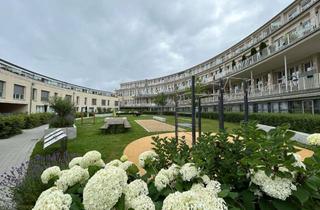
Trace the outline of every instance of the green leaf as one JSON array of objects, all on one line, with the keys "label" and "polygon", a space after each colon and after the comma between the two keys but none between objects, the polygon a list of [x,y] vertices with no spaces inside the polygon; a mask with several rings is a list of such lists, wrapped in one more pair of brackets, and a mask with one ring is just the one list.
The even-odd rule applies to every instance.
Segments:
[{"label": "green leaf", "polygon": [[95,173],[101,169],[100,167],[96,166],[89,166],[88,169],[90,177],[92,177]]},{"label": "green leaf", "polygon": [[266,200],[260,200],[259,202],[259,206],[261,210],[274,210],[274,209],[271,204],[271,203]]},{"label": "green leaf", "polygon": [[278,210],[300,210],[295,204],[291,203],[287,200],[288,201],[273,200],[272,203],[274,207]]},{"label": "green leaf", "polygon": [[229,189],[223,189],[219,194],[218,192],[218,196],[222,198],[223,198],[227,196],[228,196],[228,195],[230,191]]},{"label": "green leaf", "polygon": [[125,210],[125,196],[123,193],[122,195],[114,207],[116,208],[114,209],[121,210]]},{"label": "green leaf", "polygon": [[307,200],[308,202],[308,200],[310,196],[309,192],[304,189],[301,187],[300,187],[297,189],[298,190],[293,192],[293,196],[297,198],[300,202],[302,204],[304,204]]}]

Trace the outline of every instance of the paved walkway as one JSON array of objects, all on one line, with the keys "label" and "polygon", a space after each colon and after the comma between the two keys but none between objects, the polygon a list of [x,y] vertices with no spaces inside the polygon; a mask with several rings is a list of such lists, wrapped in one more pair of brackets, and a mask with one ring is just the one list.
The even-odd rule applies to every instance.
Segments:
[{"label": "paved walkway", "polygon": [[[174,131],[175,129],[176,128],[172,125],[162,122],[161,122],[154,120],[135,120],[136,122],[148,132],[157,132]],[[184,131],[184,129],[179,128],[180,131]]]},{"label": "paved walkway", "polygon": [[43,137],[44,131],[48,126],[49,125],[44,125],[39,127],[31,129],[25,130],[23,130],[23,133],[12,137],[7,139],[0,139],[0,174],[10,170],[12,166],[18,166],[22,163],[28,160],[31,154],[33,149],[39,138]]},{"label": "paved walkway", "polygon": [[[175,134],[173,133],[162,133],[164,134],[153,135],[144,137],[136,140],[127,145],[123,153],[123,154],[127,156],[129,160],[133,162],[138,165],[139,165],[139,161],[138,159],[139,155],[145,151],[152,150],[153,146],[151,143],[152,143],[152,137],[157,136],[161,138],[167,137],[170,138],[175,136]],[[312,156],[314,152],[310,150],[298,147],[296,147],[302,150],[296,152],[300,155],[302,159],[303,160],[308,157]],[[191,142],[192,137],[191,132],[179,132],[179,137],[185,136],[186,142],[191,148],[192,143]]]}]

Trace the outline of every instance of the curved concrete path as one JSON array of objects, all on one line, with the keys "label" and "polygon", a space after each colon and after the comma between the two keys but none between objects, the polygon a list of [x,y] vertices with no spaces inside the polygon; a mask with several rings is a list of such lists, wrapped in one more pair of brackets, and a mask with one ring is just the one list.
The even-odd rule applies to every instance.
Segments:
[{"label": "curved concrete path", "polygon": [[[152,150],[153,146],[151,143],[152,143],[152,137],[157,136],[161,138],[168,137],[168,138],[175,137],[175,133],[162,133],[164,134],[160,134],[148,136],[138,139],[128,144],[124,150],[123,154],[127,156],[129,160],[133,162],[137,165],[139,165],[139,161],[138,159],[139,155],[145,151]],[[297,153],[301,156],[302,160],[313,155],[314,152],[310,150],[299,147],[295,147],[301,150]],[[179,132],[179,137],[185,136],[187,144],[190,146],[192,145],[191,142],[192,137],[191,132]]]},{"label": "curved concrete path", "polygon": [[18,166],[22,163],[28,160],[30,156],[35,145],[39,139],[43,137],[45,128],[48,128],[48,125],[44,125],[39,127],[31,129],[23,130],[22,134],[17,135],[6,139],[0,139],[0,174],[8,171],[14,166]]}]

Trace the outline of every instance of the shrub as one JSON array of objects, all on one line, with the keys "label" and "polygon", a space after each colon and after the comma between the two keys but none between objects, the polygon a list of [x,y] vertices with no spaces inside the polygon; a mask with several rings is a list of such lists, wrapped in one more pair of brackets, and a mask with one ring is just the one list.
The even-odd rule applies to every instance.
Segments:
[{"label": "shrub", "polygon": [[[318,115],[299,114],[283,113],[249,113],[249,119],[253,121],[257,121],[258,123],[276,127],[276,126],[280,126],[284,124],[289,124],[289,128],[292,130],[310,133],[320,132],[320,116]],[[244,114],[239,112],[224,112],[224,118],[226,122],[239,123],[244,120]],[[218,113],[214,112],[203,112],[202,115],[203,118],[212,119],[218,120]],[[179,113],[179,116],[184,117],[189,117],[192,115],[189,113]],[[164,112],[163,115],[174,115],[174,112]],[[152,112],[143,112],[146,114],[157,114],[156,112]]]},{"label": "shrub", "polygon": [[73,126],[74,122],[75,114],[75,109],[74,105],[71,101],[66,99],[62,99],[61,97],[54,97],[50,102],[50,106],[54,111],[56,115],[53,118],[50,123],[50,127],[53,128],[69,127]]},{"label": "shrub", "polygon": [[[197,168],[205,174],[221,183],[223,187],[223,197],[228,204],[229,209],[239,209],[243,210],[247,209],[258,210],[270,209],[279,210],[317,209],[320,204],[320,149],[316,148],[313,157],[305,159],[303,163],[295,152],[299,151],[294,146],[291,140],[293,133],[288,131],[286,126],[281,126],[271,130],[268,132],[258,129],[255,122],[251,122],[248,124],[242,124],[241,128],[234,130],[232,134],[221,132],[215,135],[208,134],[202,135],[194,146],[190,149],[189,156],[183,158],[192,160]],[[159,144],[159,142],[165,142],[165,139],[156,138],[154,142],[155,147],[154,151],[160,151],[157,162],[164,162],[162,165],[178,163],[179,159],[174,158],[180,152],[175,149],[176,146],[170,147]]]},{"label": "shrub", "polygon": [[24,115],[25,120],[24,121],[24,129],[27,129],[37,127],[41,125],[49,123],[50,119],[54,116],[53,115],[52,113],[34,113],[36,114]]},{"label": "shrub", "polygon": [[0,116],[0,138],[7,138],[14,135],[19,134],[23,131],[20,130],[24,128],[24,116],[22,115],[10,115],[8,116]]}]

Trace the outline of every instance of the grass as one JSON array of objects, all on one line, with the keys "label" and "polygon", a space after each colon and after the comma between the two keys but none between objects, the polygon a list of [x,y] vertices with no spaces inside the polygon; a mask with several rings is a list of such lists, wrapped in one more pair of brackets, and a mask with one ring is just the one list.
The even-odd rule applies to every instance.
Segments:
[{"label": "grass", "polygon": [[[139,117],[127,116],[128,119],[132,127],[131,129],[124,133],[118,134],[103,134],[99,129],[103,124],[104,118],[96,118],[96,123],[92,125],[92,119],[86,119],[83,125],[81,125],[80,121],[76,121],[77,131],[77,138],[72,140],[68,141],[68,152],[77,154],[82,155],[89,151],[93,150],[97,150],[102,154],[102,158],[107,162],[114,159],[118,158],[122,155],[123,151],[128,144],[133,141],[142,137],[152,135],[157,133],[148,132],[135,122],[136,119],[150,119],[153,117],[149,115],[144,115]],[[32,157],[38,154],[43,155],[50,154],[56,151],[60,148],[60,143],[54,144],[43,150],[43,142],[38,142],[33,150]],[[207,119],[203,119],[202,123],[203,125],[202,132],[218,132],[218,122],[215,120]],[[166,116],[168,124],[174,125],[174,116]],[[181,117],[178,122],[182,122],[186,123],[191,122],[191,118]],[[231,129],[238,127],[237,124],[230,123],[226,123],[226,128]],[[185,129],[189,131],[191,129]]]}]

